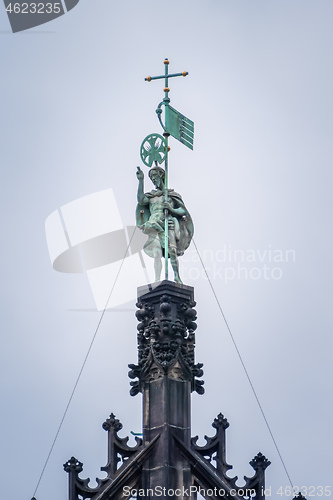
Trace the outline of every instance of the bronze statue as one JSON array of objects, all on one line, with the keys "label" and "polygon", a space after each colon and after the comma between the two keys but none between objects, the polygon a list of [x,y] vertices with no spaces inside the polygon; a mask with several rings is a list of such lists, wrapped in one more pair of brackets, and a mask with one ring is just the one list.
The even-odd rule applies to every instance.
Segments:
[{"label": "bronze statue", "polygon": [[144,246],[144,250],[147,255],[154,258],[155,281],[160,281],[162,266],[162,256],[164,256],[165,242],[165,209],[168,209],[168,229],[169,237],[168,252],[174,273],[174,278],[175,282],[182,283],[179,274],[179,269],[178,256],[183,255],[190,243],[193,235],[194,229],[191,217],[183,202],[181,196],[172,189],[168,189],[168,202],[165,201],[164,192],[165,187],[164,183],[165,173],[161,167],[155,166],[149,170],[149,176],[156,189],[144,194],[144,173],[138,166],[136,174],[139,182],[137,198],[138,202],[136,214],[136,224],[144,233],[148,235],[148,239]]}]

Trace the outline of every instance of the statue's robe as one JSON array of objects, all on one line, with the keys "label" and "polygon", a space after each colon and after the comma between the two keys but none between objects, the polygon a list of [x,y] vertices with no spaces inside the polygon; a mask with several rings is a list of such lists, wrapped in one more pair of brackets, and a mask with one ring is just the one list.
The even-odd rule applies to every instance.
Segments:
[{"label": "statue's robe", "polygon": [[[157,237],[158,239],[164,256],[165,239],[164,222],[160,225],[158,221],[153,220],[155,214],[151,214],[149,204],[144,205],[138,204],[136,210],[136,226],[149,236],[143,248],[146,254],[153,258],[153,249],[156,244]],[[171,216],[174,220],[175,224],[175,240],[177,255],[179,256],[184,254],[185,250],[189,247],[194,231],[193,221],[188,211],[185,206],[180,194],[176,193],[173,189],[168,189],[168,199],[173,201],[176,208],[182,207],[185,211],[185,214],[181,216],[171,214]],[[158,196],[164,196],[163,192],[159,190],[153,190],[145,194],[145,197],[149,199]],[[156,231],[152,230],[152,224],[156,227]],[[169,241],[169,247],[173,239],[171,237]]]}]

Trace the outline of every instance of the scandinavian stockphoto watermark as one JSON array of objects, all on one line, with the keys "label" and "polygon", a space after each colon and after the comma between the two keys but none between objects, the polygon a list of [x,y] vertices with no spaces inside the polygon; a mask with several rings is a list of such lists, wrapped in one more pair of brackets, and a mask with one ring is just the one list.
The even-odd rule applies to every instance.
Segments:
[{"label": "scandinavian stockphoto watermark", "polygon": [[[215,251],[207,249],[203,250],[200,257],[196,253],[185,255],[182,259],[184,266],[184,270],[183,274],[184,278],[193,281],[206,278],[206,272],[212,280],[220,280],[227,284],[232,281],[237,280],[272,280],[276,281],[282,279],[285,268],[288,264],[295,263],[296,259],[296,253],[294,249],[288,249],[274,248],[270,243],[267,247],[258,249],[249,248],[247,249],[235,248],[230,244],[225,244],[219,249]],[[200,264],[200,258],[206,270]]]},{"label": "scandinavian stockphoto watermark", "polygon": [[[147,237],[135,228],[124,224],[112,189],[110,188],[77,199],[60,207],[49,215],[45,223],[46,238],[50,257],[53,268],[58,272],[75,274],[82,273],[86,275],[96,306],[97,311],[118,306],[134,300],[136,287],[143,284],[154,282],[153,260],[148,257],[142,249]],[[117,278],[121,270],[121,279]]]},{"label": "scandinavian stockphoto watermark", "polygon": [[3,0],[8,17],[13,33],[23,31],[51,21],[63,15],[73,9],[78,4],[80,0],[45,0],[41,1],[35,0]]},{"label": "scandinavian stockphoto watermark", "polygon": [[[96,305],[97,310],[119,306],[134,299],[136,286],[154,282],[154,261],[142,250],[146,241],[146,236],[134,227],[124,224],[112,189],[110,188],[77,199],[62,206],[49,215],[45,223],[46,236],[48,248],[52,265],[55,270],[64,273],[85,273]],[[196,280],[207,279],[206,270],[210,279],[222,281],[227,284],[234,280],[281,280],[286,267],[297,260],[295,250],[274,248],[271,244],[262,249],[240,249],[228,244],[223,244],[219,250],[204,249],[198,254],[195,247],[191,246],[180,260],[181,272],[183,282],[188,284]],[[122,279],[117,279],[121,268]],[[110,297],[111,287],[113,292]]]}]

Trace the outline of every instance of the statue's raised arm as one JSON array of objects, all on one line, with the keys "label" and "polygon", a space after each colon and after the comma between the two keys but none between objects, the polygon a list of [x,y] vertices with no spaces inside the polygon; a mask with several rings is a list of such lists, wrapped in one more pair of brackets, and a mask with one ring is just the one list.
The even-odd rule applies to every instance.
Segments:
[{"label": "statue's raised arm", "polygon": [[168,202],[164,198],[164,191],[165,187],[164,183],[165,173],[161,167],[155,166],[149,170],[149,176],[156,188],[148,193],[144,193],[144,174],[138,166],[136,174],[139,181],[138,192],[138,203],[136,217],[137,225],[148,237],[143,249],[147,255],[154,258],[155,280],[159,281],[161,276],[162,264],[161,260],[165,253],[165,215],[166,209],[168,214],[168,230],[169,236],[168,240],[169,244],[168,252],[174,273],[175,282],[182,283],[179,274],[179,265],[177,257],[183,254],[190,244],[194,230],[192,219],[182,200],[181,196],[172,189],[168,189]]},{"label": "statue's raised arm", "polygon": [[140,167],[138,165],[136,174],[139,182],[138,188],[137,199],[138,203],[142,205],[144,204],[148,204],[149,202],[148,198],[145,198],[144,191],[144,174]]}]

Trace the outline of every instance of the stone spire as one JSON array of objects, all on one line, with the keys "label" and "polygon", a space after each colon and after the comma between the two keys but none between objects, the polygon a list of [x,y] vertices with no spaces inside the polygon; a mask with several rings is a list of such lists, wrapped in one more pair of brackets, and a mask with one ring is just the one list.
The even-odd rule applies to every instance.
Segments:
[{"label": "stone spire", "polygon": [[164,497],[196,500],[198,493],[209,500],[220,498],[226,499],[265,498],[265,470],[271,463],[259,452],[250,463],[255,473],[251,478],[245,477],[245,486],[237,486],[237,477],[231,478],[226,474],[232,467],[226,461],[226,431],[230,424],[221,412],[212,423],[215,433],[212,437],[205,436],[206,444],[202,446],[197,445],[198,436],[191,438],[191,393],[195,391],[200,394],[204,394],[202,363],[195,363],[195,344],[196,316],[193,287],[165,280],[161,282],[139,288],[137,305],[138,333],[138,364],[130,364],[131,395],[143,394],[143,421],[142,438],[136,437],[136,446],[128,446],[128,437],[118,436],[123,426],[113,413],[102,425],[108,434],[108,453],[107,464],[100,469],[108,474],[105,479],[97,479],[97,487],[89,488],[89,480],[78,477],[83,469],[82,463],[73,457],[64,464],[64,469],[69,475],[69,500],[119,500],[136,494],[153,499]]}]

